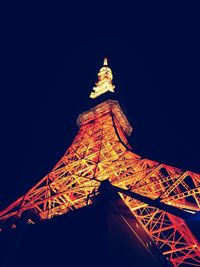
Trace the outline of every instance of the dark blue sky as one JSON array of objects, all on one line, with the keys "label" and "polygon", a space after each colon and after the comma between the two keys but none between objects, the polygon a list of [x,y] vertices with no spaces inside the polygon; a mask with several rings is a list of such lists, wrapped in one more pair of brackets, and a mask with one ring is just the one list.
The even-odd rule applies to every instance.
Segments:
[{"label": "dark blue sky", "polygon": [[114,82],[119,99],[126,111],[134,129],[130,142],[135,152],[145,157],[185,169],[200,173],[200,156],[199,95],[200,85],[199,28],[200,24],[199,9],[196,2],[173,1],[169,2],[165,1],[133,1],[118,3],[114,1],[51,1],[40,3],[24,0],[9,9],[9,13],[3,21],[1,57],[3,87],[1,87],[1,166],[0,209],[24,193],[47,173],[56,163],[70,144],[78,129],[76,125],[77,115],[91,105],[89,94],[97,78],[98,71],[102,64],[103,57],[107,56],[114,75]]}]

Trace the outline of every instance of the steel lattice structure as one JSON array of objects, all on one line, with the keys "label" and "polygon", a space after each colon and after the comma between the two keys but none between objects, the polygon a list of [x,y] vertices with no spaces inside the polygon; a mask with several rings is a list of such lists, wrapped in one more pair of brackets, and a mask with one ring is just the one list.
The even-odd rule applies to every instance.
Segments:
[{"label": "steel lattice structure", "polygon": [[[18,218],[26,211],[33,210],[39,215],[42,220],[51,218],[93,203],[93,195],[98,194],[98,189],[101,182],[108,179],[113,185],[134,192],[152,199],[157,199],[161,202],[181,209],[196,212],[200,210],[200,175],[189,171],[184,172],[180,169],[143,158],[134,153],[127,140],[127,136],[131,134],[132,128],[117,101],[112,100],[108,100],[79,115],[77,123],[80,128],[73,142],[64,155],[49,174],[40,181],[23,196],[5,209],[0,214],[0,221],[3,222],[13,217]],[[171,262],[175,266],[200,266],[200,246],[197,240],[192,233],[184,220],[167,212],[120,193],[122,198],[135,216],[151,237],[161,251]]]}]

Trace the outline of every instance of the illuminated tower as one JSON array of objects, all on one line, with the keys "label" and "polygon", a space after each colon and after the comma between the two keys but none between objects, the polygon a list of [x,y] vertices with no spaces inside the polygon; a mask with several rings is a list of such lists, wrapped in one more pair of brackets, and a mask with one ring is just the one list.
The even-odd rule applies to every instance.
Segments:
[{"label": "illuminated tower", "polygon": [[[200,245],[183,219],[198,213],[200,209],[200,175],[143,158],[134,153],[126,138],[132,133],[132,127],[128,121],[119,104],[116,100],[108,100],[97,105],[78,116],[77,123],[79,127],[79,131],[71,145],[61,159],[49,173],[23,196],[0,212],[0,220],[3,228],[8,222],[12,222],[11,227],[16,228],[23,214],[28,213],[26,223],[36,223],[35,215],[41,220],[45,220],[91,204],[99,193],[99,187],[103,182],[108,181],[112,184],[112,189],[118,191],[122,199],[146,231],[165,257],[170,260],[173,266],[200,266]],[[112,72],[108,65],[107,58],[98,74],[98,80],[90,97],[95,98],[109,91],[114,93],[115,87],[112,82]]]}]

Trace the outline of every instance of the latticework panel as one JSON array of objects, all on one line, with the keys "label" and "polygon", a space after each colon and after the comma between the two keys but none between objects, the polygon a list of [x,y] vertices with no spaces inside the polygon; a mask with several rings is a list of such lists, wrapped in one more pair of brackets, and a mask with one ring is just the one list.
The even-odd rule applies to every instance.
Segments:
[{"label": "latticework panel", "polygon": [[[0,213],[0,221],[3,222],[12,217],[20,217],[25,211],[32,210],[39,215],[41,219],[49,219],[53,217],[84,206],[92,203],[92,196],[98,193],[98,189],[101,181],[108,179],[113,185],[130,190],[139,194],[153,199],[157,199],[164,203],[175,207],[193,212],[199,211],[200,207],[200,175],[190,172],[184,172],[179,169],[146,159],[142,159],[133,152],[126,138],[131,132],[131,127],[116,101],[107,101],[80,115],[78,119],[79,131],[73,142],[62,158],[56,165],[51,172],[47,175],[23,196]],[[140,222],[165,256],[171,261],[174,266],[200,266],[200,250],[199,243],[193,235],[185,222],[181,219],[154,207],[150,207],[147,203],[143,203],[128,196],[121,194],[121,196],[130,209]]]}]

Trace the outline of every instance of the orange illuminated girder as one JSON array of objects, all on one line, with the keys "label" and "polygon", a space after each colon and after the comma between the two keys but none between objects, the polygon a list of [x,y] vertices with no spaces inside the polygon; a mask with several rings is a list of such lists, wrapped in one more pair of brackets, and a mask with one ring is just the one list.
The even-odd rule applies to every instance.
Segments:
[{"label": "orange illuminated girder", "polygon": [[[73,142],[62,158],[48,175],[47,175],[24,195],[0,213],[0,221],[3,222],[12,217],[20,217],[24,211],[33,210],[39,215],[41,219],[49,219],[53,217],[84,206],[92,203],[92,196],[97,193],[101,181],[109,179],[112,184],[119,187],[130,190],[153,199],[159,198],[161,202],[183,209],[196,212],[200,210],[200,175],[187,171],[185,172],[179,169],[147,159],[143,159],[134,153],[127,141],[126,136],[131,134],[132,128],[121,109],[117,101],[109,100],[100,104],[79,116],[77,122],[80,129]],[[162,252],[171,262],[175,266],[200,266],[200,245],[186,224],[182,219],[144,203],[121,194],[122,198],[133,213],[141,223]]]}]

